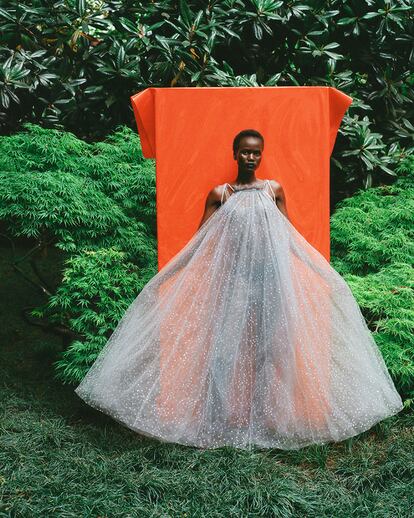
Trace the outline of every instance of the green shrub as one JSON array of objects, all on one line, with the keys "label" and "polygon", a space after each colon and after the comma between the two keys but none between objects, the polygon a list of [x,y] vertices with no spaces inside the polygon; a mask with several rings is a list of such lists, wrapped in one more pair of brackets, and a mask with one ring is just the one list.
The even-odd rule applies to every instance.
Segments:
[{"label": "green shrub", "polygon": [[399,390],[407,397],[407,406],[412,403],[414,396],[414,277],[413,273],[414,243],[414,159],[410,156],[401,164],[398,181],[391,186],[383,186],[362,191],[352,197],[342,201],[331,219],[332,264],[344,277],[349,284],[355,296]]},{"label": "green shrub", "polygon": [[332,160],[332,206],[359,188],[393,181],[393,172],[404,152],[413,152],[414,75],[412,68],[412,41],[413,9],[410,0],[387,2],[380,0],[318,2],[302,0],[279,2],[275,0],[217,0],[210,2],[199,0],[167,0],[147,2],[120,2],[116,0],[89,2],[62,0],[53,4],[53,10],[47,0],[17,2],[4,0],[0,12],[3,45],[0,49],[0,124],[4,132],[13,133],[26,121],[73,132],[80,137],[92,141],[103,138],[121,123],[135,128],[129,96],[148,87],[263,86],[334,86],[352,97],[354,101],[342,123]]},{"label": "green shrub", "polygon": [[[4,235],[17,251],[17,241],[26,240],[25,254],[14,257],[13,264],[16,271],[41,290],[46,299],[43,305],[33,308],[28,314],[49,331],[61,334],[68,349],[56,363],[57,377],[65,381],[78,381],[85,373],[128,304],[157,271],[155,200],[155,174],[153,161],[143,160],[138,134],[122,126],[104,142],[86,144],[71,134],[27,124],[26,131],[0,139],[0,219]],[[58,252],[62,272],[55,289],[50,287],[55,283],[43,274],[45,258],[52,249]]]},{"label": "green shrub", "polygon": [[[65,316],[65,322],[68,327],[79,334],[78,339],[74,340],[56,363],[57,377],[64,381],[76,382],[82,379],[106,342],[111,332],[123,315],[129,305],[145,285],[156,273],[153,264],[144,269],[140,269],[125,260],[125,253],[111,249],[102,249],[97,251],[85,252],[66,261],[63,282],[58,288],[56,294],[50,297],[47,306],[47,310],[51,310]],[[38,316],[45,316],[43,311]]]}]

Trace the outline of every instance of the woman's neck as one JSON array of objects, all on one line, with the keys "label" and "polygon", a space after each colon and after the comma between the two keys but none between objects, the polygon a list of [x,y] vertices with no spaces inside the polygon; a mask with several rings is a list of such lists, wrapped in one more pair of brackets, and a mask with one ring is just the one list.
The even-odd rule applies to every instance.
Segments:
[{"label": "woman's neck", "polygon": [[235,182],[236,185],[240,185],[253,184],[257,183],[257,179],[255,176],[254,171],[253,173],[249,172],[243,172],[239,171],[236,179]]}]

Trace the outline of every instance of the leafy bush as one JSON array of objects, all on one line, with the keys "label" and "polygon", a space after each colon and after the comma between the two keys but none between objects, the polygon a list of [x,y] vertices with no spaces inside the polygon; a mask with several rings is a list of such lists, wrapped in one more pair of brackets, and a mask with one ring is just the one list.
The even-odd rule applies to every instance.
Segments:
[{"label": "leafy bush", "polygon": [[56,294],[50,297],[45,311],[34,311],[33,314],[44,318],[46,312],[52,310],[66,316],[65,320],[70,329],[79,334],[79,338],[74,340],[56,363],[57,378],[67,381],[79,381],[83,378],[100,351],[105,344],[110,333],[114,329],[129,305],[150,279],[156,273],[152,265],[144,269],[140,269],[125,260],[126,253],[111,249],[102,249],[95,251],[87,251],[66,261],[62,283],[58,288]]},{"label": "leafy bush", "polygon": [[413,273],[414,241],[414,159],[411,157],[401,164],[398,181],[391,186],[383,186],[362,191],[352,197],[342,201],[331,219],[332,264],[345,278],[358,302],[370,328],[400,391],[407,396],[407,405],[412,404],[414,396],[414,277]]},{"label": "leafy bush", "polygon": [[[15,257],[13,267],[48,297],[44,304],[31,310],[28,314],[47,330],[60,333],[70,349],[57,364],[57,376],[66,381],[79,379],[84,374],[130,301],[157,271],[156,250],[155,173],[152,161],[143,160],[138,136],[128,128],[121,127],[103,143],[86,144],[71,134],[26,123],[26,131],[0,140],[0,178],[2,185],[0,196],[0,219],[4,236],[17,249],[17,240],[26,239],[29,251],[21,257]],[[52,281],[43,277],[41,265],[51,248],[61,252],[62,274],[55,289],[51,288]]]},{"label": "leafy bush", "polygon": [[60,0],[51,7],[46,0],[18,2],[3,0],[1,11],[4,47],[0,47],[0,58],[4,63],[0,71],[0,122],[5,132],[17,131],[23,121],[38,122],[45,126],[68,130],[91,141],[100,139],[120,124],[134,125],[129,96],[149,86],[167,87],[240,86],[335,86],[351,96],[354,101],[343,121],[333,158],[332,206],[358,188],[392,182],[395,167],[404,156],[413,152],[414,75],[411,68],[413,12],[411,0],[398,0],[392,3],[379,0],[364,0],[359,2],[294,0],[288,3],[275,0],[216,0],[212,2],[193,0],[140,2]]}]

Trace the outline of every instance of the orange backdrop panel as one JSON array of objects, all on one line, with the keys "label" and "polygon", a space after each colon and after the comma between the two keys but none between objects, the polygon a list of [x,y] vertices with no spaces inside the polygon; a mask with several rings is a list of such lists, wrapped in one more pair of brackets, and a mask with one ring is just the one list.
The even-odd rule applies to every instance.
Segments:
[{"label": "orange backdrop panel", "polygon": [[237,175],[237,166],[232,156],[232,142],[235,135],[243,129],[254,128],[262,133],[265,140],[264,155],[256,176],[261,179],[267,178],[279,181],[285,190],[290,219],[298,231],[329,260],[330,256],[329,199],[329,173],[330,157],[340,123],[346,110],[352,102],[352,98],[332,87],[205,87],[199,88],[149,88],[131,97],[132,104],[141,140],[143,153],[146,158],[156,158],[156,190],[158,257],[158,270],[183,248],[197,230],[203,214],[206,196],[211,188],[221,183],[234,181]]}]

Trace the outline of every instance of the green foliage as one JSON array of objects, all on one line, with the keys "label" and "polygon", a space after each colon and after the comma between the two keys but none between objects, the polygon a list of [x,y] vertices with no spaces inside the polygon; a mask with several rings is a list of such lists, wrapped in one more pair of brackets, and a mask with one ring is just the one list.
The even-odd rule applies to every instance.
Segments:
[{"label": "green foliage", "polygon": [[18,235],[37,236],[42,228],[54,234],[58,241],[58,246],[64,250],[74,250],[72,243],[76,238],[77,246],[111,246],[113,237],[123,240],[126,247],[136,254],[138,247],[143,245],[147,234],[155,234],[155,177],[153,160],[143,160],[139,139],[136,132],[122,126],[105,141],[92,144],[87,144],[69,133],[51,129],[47,130],[36,125],[27,123],[24,131],[1,139],[0,170],[4,187],[1,193],[1,210],[0,217],[9,223],[11,232]]},{"label": "green foliage", "polygon": [[121,124],[133,123],[129,96],[149,86],[168,87],[243,86],[334,86],[353,97],[353,103],[342,123],[333,158],[332,205],[359,188],[393,181],[396,167],[404,156],[413,152],[414,75],[412,69],[412,43],[413,9],[411,0],[400,0],[385,3],[381,0],[363,0],[359,2],[294,0],[289,3],[275,0],[216,0],[212,2],[197,0],[168,0],[148,2],[123,2],[116,0],[97,2],[57,1],[51,10],[47,1],[17,3],[5,0],[0,10],[4,45],[0,49],[0,58],[5,63],[0,70],[0,122],[6,132],[14,132],[25,121],[40,122],[45,126],[68,130],[88,140],[97,140]]},{"label": "green foliage", "polygon": [[[97,251],[86,252],[67,261],[62,282],[55,295],[51,296],[47,305],[47,310],[58,310],[60,314],[65,315],[66,320],[65,324],[79,334],[79,339],[72,342],[68,348],[62,355],[62,359],[56,362],[58,377],[63,380],[79,381],[83,378],[109,337],[110,333],[121,318],[129,305],[145,285],[156,272],[153,266],[145,269],[139,269],[133,264],[125,261],[125,253],[110,249],[104,249]],[[39,316],[45,317],[45,314],[40,312]]]},{"label": "green foliage", "polygon": [[[68,350],[56,364],[58,377],[64,381],[81,379],[131,300],[157,271],[155,201],[155,173],[152,161],[143,160],[138,136],[128,128],[122,127],[104,142],[87,144],[68,133],[26,124],[26,131],[0,139],[0,176],[2,187],[0,194],[0,216],[4,235],[16,249],[18,238],[28,238],[31,249],[21,257],[14,256],[13,267],[48,297],[44,304],[32,309],[30,315],[51,331],[58,332],[72,341]],[[56,288],[51,288],[52,282],[41,274],[41,266],[51,248],[61,251],[62,279]],[[26,264],[31,276],[24,275],[23,268]]]},{"label": "green foliage", "polygon": [[[342,274],[349,273],[360,275],[376,272],[384,266],[400,262],[411,264],[414,253],[414,243],[413,239],[414,225],[414,189],[413,168],[410,172],[411,183],[406,181],[402,178],[392,185],[386,185],[359,192],[355,195],[342,201],[331,219],[331,240],[335,266]],[[410,164],[414,164],[413,158]]]},{"label": "green foliage", "polygon": [[[412,516],[412,496],[408,489],[414,476],[414,419],[412,415],[403,415],[383,421],[368,432],[337,444],[312,446],[296,451],[266,449],[247,452],[227,447],[213,450],[205,450],[149,440],[86,408],[73,392],[57,386],[51,390],[52,381],[46,377],[33,381],[33,369],[24,368],[24,378],[19,370],[14,379],[22,378],[22,386],[9,384],[1,387],[0,408],[3,416],[0,426],[1,441],[0,460],[2,467],[0,512],[5,516],[65,516],[69,518],[83,516],[120,518],[127,517],[209,518],[236,517],[303,518],[307,517],[346,518],[403,518]],[[38,360],[33,367],[45,372],[45,366]]]},{"label": "green foliage", "polygon": [[346,115],[346,122],[339,132],[348,139],[349,148],[340,153],[339,158],[334,163],[341,169],[343,168],[342,163],[347,163],[347,157],[353,158],[352,163],[354,167],[353,175],[348,178],[348,182],[354,182],[360,178],[364,178],[364,188],[371,187],[373,183],[373,172],[378,171],[382,171],[390,175],[395,175],[395,172],[388,167],[399,163],[402,151],[400,146],[396,143],[388,147],[383,140],[381,134],[371,131],[369,126],[373,124],[365,114],[361,122],[357,115],[352,118]]},{"label": "green foliage", "polygon": [[406,404],[411,405],[414,400],[414,274],[413,268],[414,248],[414,159],[411,157],[401,164],[399,180],[391,186],[383,186],[369,189],[343,201],[331,219],[331,240],[333,257],[332,264],[344,277],[349,284],[358,302],[399,390],[407,396]]},{"label": "green foliage", "polygon": [[75,136],[56,130],[47,130],[31,124],[25,124],[26,131],[1,139],[0,177],[3,188],[0,194],[0,218],[5,221],[10,235],[37,238],[40,247],[50,243],[67,252],[105,248],[116,245],[128,253],[128,259],[145,265],[154,259],[154,239],[149,239],[155,232],[154,218],[155,212],[155,178],[152,161],[143,160],[139,146],[139,138],[131,129],[123,128],[106,141],[93,145],[80,142]]}]

